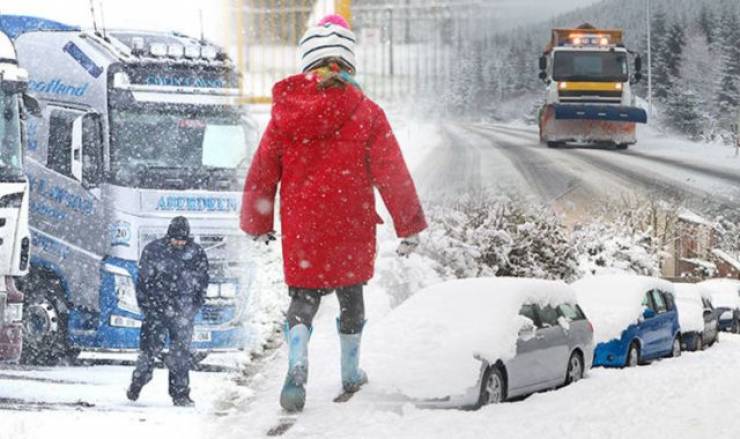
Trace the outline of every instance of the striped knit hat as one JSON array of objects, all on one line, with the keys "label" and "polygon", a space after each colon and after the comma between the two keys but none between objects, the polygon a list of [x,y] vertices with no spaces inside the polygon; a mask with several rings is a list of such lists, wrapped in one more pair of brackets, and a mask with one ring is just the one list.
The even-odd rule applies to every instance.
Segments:
[{"label": "striped knit hat", "polygon": [[340,60],[354,72],[356,64],[354,51],[356,42],[356,38],[345,19],[338,15],[329,15],[322,19],[317,26],[309,28],[299,43],[298,51],[299,61],[299,66],[302,72],[310,70],[326,58],[336,58]]}]

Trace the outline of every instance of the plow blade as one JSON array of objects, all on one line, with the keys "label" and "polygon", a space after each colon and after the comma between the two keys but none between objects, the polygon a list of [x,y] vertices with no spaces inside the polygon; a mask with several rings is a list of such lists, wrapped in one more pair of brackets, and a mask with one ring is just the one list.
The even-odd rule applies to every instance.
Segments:
[{"label": "plow blade", "polygon": [[589,120],[619,122],[647,123],[647,113],[642,108],[625,106],[607,105],[562,104],[554,104],[555,116],[555,120]]}]

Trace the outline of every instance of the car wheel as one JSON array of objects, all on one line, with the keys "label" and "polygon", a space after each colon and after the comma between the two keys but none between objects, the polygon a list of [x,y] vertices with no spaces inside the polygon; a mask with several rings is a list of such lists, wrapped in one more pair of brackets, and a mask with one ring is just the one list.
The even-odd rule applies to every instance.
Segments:
[{"label": "car wheel", "polygon": [[632,342],[630,346],[628,352],[627,358],[625,366],[628,367],[634,367],[638,366],[640,359],[640,355],[639,348],[636,342]]},{"label": "car wheel", "polygon": [[578,381],[583,378],[584,374],[584,363],[582,358],[580,354],[575,351],[571,356],[569,360],[568,367],[566,375],[565,385],[567,385]]},{"label": "car wheel", "polygon": [[486,368],[481,381],[480,395],[479,396],[478,407],[481,407],[485,405],[500,403],[506,401],[506,382],[502,371],[500,367],[495,365]]},{"label": "car wheel", "polygon": [[617,144],[616,147],[617,150],[626,150],[629,148],[629,144],[623,143],[619,144]]},{"label": "car wheel", "polygon": [[697,351],[702,351],[705,349],[705,345],[703,335],[700,334],[696,336],[695,349]]},{"label": "car wheel", "polygon": [[675,337],[674,339],[672,348],[671,353],[671,357],[675,358],[681,356],[681,347],[679,337]]},{"label": "car wheel", "polygon": [[740,321],[739,323],[737,319],[735,319],[732,324],[731,331],[732,333],[736,334],[740,333]]},{"label": "car wheel", "polygon": [[549,148],[558,148],[563,147],[565,143],[564,142],[552,141],[545,142]]}]

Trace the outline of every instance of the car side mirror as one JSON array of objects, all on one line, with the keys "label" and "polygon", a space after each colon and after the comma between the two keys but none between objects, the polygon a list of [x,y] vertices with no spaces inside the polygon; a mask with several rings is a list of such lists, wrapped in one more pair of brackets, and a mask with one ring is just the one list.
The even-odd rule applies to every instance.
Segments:
[{"label": "car side mirror", "polygon": [[528,340],[534,337],[535,335],[536,328],[533,322],[529,319],[523,318],[518,334],[520,338],[524,340]]},{"label": "car side mirror", "polygon": [[41,105],[37,99],[30,95],[24,93],[22,96],[23,106],[26,111],[33,116],[38,118],[42,117]]},{"label": "car side mirror", "polygon": [[645,319],[649,319],[655,317],[656,314],[655,311],[649,308],[645,308],[643,311],[643,318]]}]

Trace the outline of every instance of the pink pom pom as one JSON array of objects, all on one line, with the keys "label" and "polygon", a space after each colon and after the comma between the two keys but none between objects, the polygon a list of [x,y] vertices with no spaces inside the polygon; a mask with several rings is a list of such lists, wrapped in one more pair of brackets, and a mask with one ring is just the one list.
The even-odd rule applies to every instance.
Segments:
[{"label": "pink pom pom", "polygon": [[328,15],[323,18],[319,21],[318,26],[335,25],[343,27],[349,31],[350,27],[347,21],[341,16],[337,14],[331,14],[333,15]]}]

